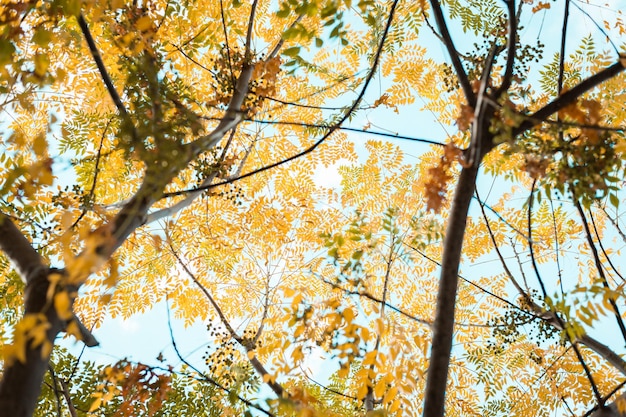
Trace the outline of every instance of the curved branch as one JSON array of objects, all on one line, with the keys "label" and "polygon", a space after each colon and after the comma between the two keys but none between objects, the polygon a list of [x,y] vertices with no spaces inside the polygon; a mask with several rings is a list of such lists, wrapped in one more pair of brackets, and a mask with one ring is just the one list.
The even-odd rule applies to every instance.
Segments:
[{"label": "curved branch", "polygon": [[[220,307],[215,300],[203,285],[198,280],[188,267],[179,256],[170,243],[169,245],[171,252],[186,273],[204,294],[217,313],[223,325],[224,325],[230,336],[233,339],[245,349],[247,354],[254,351],[254,347],[240,336],[236,332],[232,327]],[[264,380],[266,375],[270,375],[264,366],[257,357],[255,354],[253,357],[247,356],[251,364]],[[282,385],[274,381],[270,378],[266,383],[279,398],[282,398],[289,395]]]},{"label": "curved branch", "polygon": [[[395,11],[399,0],[395,0],[392,4],[386,26],[374,59],[374,62],[356,99],[350,107],[337,123],[331,126],[327,127],[328,131],[319,139],[310,146],[302,151],[283,160],[263,166],[233,179],[226,180],[203,189],[206,189],[234,182],[280,166],[302,157],[312,152],[317,148],[333,133],[340,128],[340,126],[350,118],[355,109],[357,109],[364,96],[366,91],[374,76],[381,56],[383,47],[392,23]],[[163,196],[174,196],[199,191],[201,188],[194,188],[166,194]],[[241,113],[232,112],[240,118],[237,121],[241,120]],[[223,121],[227,119],[226,116]],[[206,140],[204,142],[211,142]]]},{"label": "curved branch", "polygon": [[505,72],[503,77],[503,81],[499,88],[497,89],[495,97],[499,98],[501,94],[507,91],[511,85],[513,79],[513,75],[516,51],[517,39],[517,16],[515,10],[515,0],[505,0],[507,7],[509,18],[509,24],[507,44],[507,57],[505,67]]}]

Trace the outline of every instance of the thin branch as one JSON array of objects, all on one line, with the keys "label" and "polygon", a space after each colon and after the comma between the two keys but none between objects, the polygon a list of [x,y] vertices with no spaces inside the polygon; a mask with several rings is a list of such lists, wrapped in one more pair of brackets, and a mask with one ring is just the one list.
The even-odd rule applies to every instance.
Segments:
[{"label": "thin branch", "polygon": [[439,0],[430,0],[431,6],[440,35],[451,59],[454,68],[465,96],[467,102],[470,107],[474,108],[476,104],[476,97],[472,90],[468,77],[460,60],[459,55],[455,47],[447,26]]},{"label": "thin branch", "polygon": [[531,299],[530,295],[524,290],[518,282],[513,275],[506,262],[500,250],[500,248],[496,240],[495,235],[491,227],[484,208],[485,206],[482,202],[479,195],[478,190],[475,190],[476,199],[478,200],[481,211],[485,225],[487,229],[490,239],[502,266],[503,266],[505,273],[520,295],[526,301],[530,301]]},{"label": "thin branch", "polygon": [[[610,289],[597,249],[593,240],[587,220],[582,207],[579,201],[575,199],[575,204],[583,225],[587,242],[591,250],[595,266],[604,288],[610,291]],[[613,309],[615,318],[624,340],[626,343],[626,326],[625,326],[619,309],[613,295],[609,297],[609,302]]]},{"label": "thin branch", "polygon": [[[332,111],[345,110],[346,106],[337,107],[327,106],[321,106],[301,104],[299,103],[282,100],[274,97],[266,96],[262,96],[262,98],[271,101],[276,102],[282,104],[286,106],[291,106],[303,108],[307,108],[319,110],[330,110]],[[270,111],[272,111],[280,107],[278,106]],[[264,121],[257,121],[262,123]],[[362,109],[357,109],[360,110]]]},{"label": "thin branch", "polygon": [[619,225],[616,219],[615,219],[611,216],[610,216],[605,207],[601,206],[600,207],[600,208],[603,212],[608,220],[609,220],[616,230],[620,236],[622,240],[626,243],[626,235]]},{"label": "thin branch", "polygon": [[61,404],[61,400],[59,394],[59,390],[57,382],[58,382],[58,379],[55,372],[53,368],[49,363],[48,365],[48,370],[51,376],[52,382],[52,386],[50,386],[47,382],[45,383],[48,387],[52,389],[55,395],[56,402],[57,406],[57,416],[62,417]]},{"label": "thin branch", "polygon": [[339,290],[348,295],[355,295],[359,296],[364,297],[381,305],[383,305],[397,313],[406,317],[414,321],[425,325],[430,327],[433,325],[430,321],[423,319],[417,317],[371,294],[369,292],[363,291],[350,290],[343,287],[338,284],[328,280],[320,276],[317,277],[326,284],[334,288]]},{"label": "thin branch", "polygon": [[[553,317],[564,331],[564,334],[574,350],[577,357],[584,371],[591,386],[597,401],[600,402],[601,398],[598,388],[594,380],[590,370],[583,357],[576,343],[578,343],[572,337],[570,333],[566,328],[565,324],[559,315],[553,312]],[[536,260],[534,253],[532,237],[532,207],[534,199],[533,196],[537,180],[535,178],[533,181],[529,198],[528,209],[528,220],[529,250],[531,259],[531,263],[542,291],[544,299],[547,300],[548,296],[543,280],[540,275]]]},{"label": "thin branch", "polygon": [[246,38],[244,59],[247,61],[251,60],[251,46],[253,30],[254,23],[256,11],[258,3],[258,0],[254,0],[251,6],[251,10],[248,24]]},{"label": "thin branch", "polygon": [[[338,130],[366,134],[394,139],[411,141],[421,143],[444,147],[447,145],[444,143],[428,139],[419,138],[391,133],[361,129],[341,126],[336,129]],[[286,125],[299,126],[309,128],[328,128],[328,126],[321,124],[313,124],[301,122],[282,121],[264,120],[252,120],[256,123],[274,125]]]},{"label": "thin branch", "polygon": [[[563,331],[564,327],[563,323],[556,313],[544,310],[532,300],[529,294],[523,290],[514,278],[495,242],[495,238],[483,209],[483,216],[489,233],[501,263],[506,273],[522,298],[524,298],[526,305],[530,312],[523,310],[516,306],[513,306],[517,309],[531,314],[535,317],[549,324],[559,331]],[[623,359],[607,346],[586,334],[580,337],[574,342],[583,344],[590,349],[603,358],[623,374],[626,375],[626,363]],[[571,347],[574,348],[574,343],[571,343]]]},{"label": "thin branch", "polygon": [[[163,194],[163,197],[169,197],[181,195],[188,193],[211,188],[237,181],[277,167],[288,163],[312,152],[318,147],[347,120],[351,117],[354,110],[357,109],[364,96],[367,89],[374,75],[382,54],[382,48],[386,39],[394,17],[395,10],[399,0],[395,0],[392,4],[386,26],[377,51],[375,55],[374,62],[366,78],[357,98],[349,109],[341,118],[338,122],[331,126],[326,127],[327,131],[323,136],[306,149],[296,154],[277,162],[266,165],[235,178],[226,180],[219,183],[214,184],[209,187],[201,188],[200,187],[183,190],[171,193]],[[241,113],[234,110],[233,106],[232,113],[233,117],[237,115],[237,122],[241,120]],[[226,117],[221,121],[225,123],[232,120]],[[211,144],[212,142],[209,138],[202,141]]]},{"label": "thin branch", "polygon": [[[540,318],[539,316],[521,308],[517,305],[508,300],[505,299],[479,285],[459,274],[458,276],[461,280],[470,285],[476,288],[480,291],[500,301],[506,305],[522,313],[534,318]],[[429,261],[440,267],[441,267],[441,262],[437,261],[418,249],[406,243],[403,244],[408,247]]]},{"label": "thin branch", "polygon": [[224,11],[223,0],[220,0],[220,10],[222,27],[225,38],[225,43],[226,51],[228,55],[228,62],[231,78],[233,85],[235,84],[235,79],[232,64],[232,59],[231,55],[229,42],[228,33],[226,25],[226,21]]},{"label": "thin branch", "polygon": [[620,53],[619,49],[605,30],[605,28],[601,25],[586,11],[581,8],[578,4],[574,3],[574,6],[582,13],[593,22],[597,29],[603,34],[605,38],[611,45],[614,51],[618,54]]},{"label": "thin branch", "polygon": [[[93,203],[97,181],[99,173],[99,167],[101,159],[102,154],[101,153],[105,137],[108,129],[112,120],[110,118],[107,122],[100,139],[100,143],[98,149],[95,160],[94,175],[92,180],[92,184],[87,201],[89,205],[93,205]],[[85,207],[81,212],[81,213],[71,226],[73,229],[85,215],[88,207]]]},{"label": "thin branch", "polygon": [[565,0],[565,5],[563,23],[561,34],[561,42],[559,60],[559,70],[557,82],[557,91],[560,95],[563,89],[564,75],[564,62],[565,58],[566,36],[568,25],[570,0]]},{"label": "thin branch", "polygon": [[92,57],[95,62],[101,77],[108,91],[110,96],[118,110],[124,122],[132,128],[132,133],[136,138],[137,134],[135,128],[130,118],[130,116],[119,95],[107,71],[99,51],[96,45],[87,23],[82,13],[77,16],[79,25],[90,50]]},{"label": "thin branch", "polygon": [[60,378],[58,379],[62,389],[61,391],[64,397],[71,417],[78,417],[77,411],[71,399],[69,389],[67,382],[64,379]]},{"label": "thin branch", "polygon": [[[204,294],[217,313],[220,318],[220,320],[227,330],[231,338],[233,339],[245,349],[246,353],[253,352],[255,348],[251,343],[239,336],[233,328],[218,304],[208,291],[198,280],[188,267],[182,260],[171,244],[172,243],[168,243],[172,254],[188,275],[196,285]],[[265,381],[265,376],[270,374],[269,373],[256,355],[251,358],[248,356],[250,362],[255,369]],[[282,385],[270,379],[266,383],[280,399],[288,395],[288,393],[282,386]]]},{"label": "thin branch", "polygon": [[561,267],[560,255],[559,234],[558,232],[556,216],[553,203],[552,198],[549,198],[551,211],[552,223],[554,234],[554,248],[557,270],[559,285],[562,297],[565,297],[565,294],[563,286],[563,279]]},{"label": "thin branch", "polygon": [[[181,354],[178,348],[175,340],[171,323],[171,315],[169,305],[166,306],[167,312],[167,319],[171,342],[174,350],[179,360],[195,372],[205,381],[226,392],[229,396],[234,395],[240,401],[248,406],[256,409],[268,416],[275,417],[272,413],[242,397],[237,393],[220,384],[220,383],[206,375],[185,359]],[[166,303],[167,304],[167,297],[166,299]]]},{"label": "thin branch", "polygon": [[358,401],[359,400],[355,397],[351,396],[336,390],[323,385],[308,375],[303,370],[303,375],[309,380],[316,385],[325,390],[332,393],[354,401]]},{"label": "thin branch", "polygon": [[517,17],[515,9],[515,0],[505,0],[508,12],[508,27],[507,50],[507,57],[505,67],[505,71],[502,83],[496,92],[495,97],[499,98],[502,94],[508,90],[511,85],[513,78],[513,74],[516,54],[517,38]]},{"label": "thin branch", "polygon": [[530,257],[532,266],[541,289],[544,299],[548,299],[548,294],[544,283],[540,273],[538,267],[534,253],[534,244],[532,238],[532,213],[534,197],[533,195],[534,193],[537,181],[538,180],[534,179],[532,184],[530,193],[528,201],[527,220],[527,224],[528,242]]},{"label": "thin branch", "polygon": [[596,224],[593,214],[591,210],[589,210],[589,213],[591,221],[598,244],[605,258],[614,272],[622,281],[626,281],[626,280],[620,273],[612,261],[604,247],[603,243],[598,230]]},{"label": "thin branch", "polygon": [[[269,60],[275,57],[280,51],[285,41],[285,39],[281,37],[280,39],[269,54],[268,53],[267,60]],[[304,16],[304,14],[300,14],[294,21],[287,30],[288,30],[295,27],[302,20]]]},{"label": "thin branch", "polygon": [[477,193],[475,197],[482,208],[486,208],[492,213],[503,223],[515,232],[525,240],[527,241],[529,239],[527,235],[509,222],[496,210],[488,204],[480,199]]}]

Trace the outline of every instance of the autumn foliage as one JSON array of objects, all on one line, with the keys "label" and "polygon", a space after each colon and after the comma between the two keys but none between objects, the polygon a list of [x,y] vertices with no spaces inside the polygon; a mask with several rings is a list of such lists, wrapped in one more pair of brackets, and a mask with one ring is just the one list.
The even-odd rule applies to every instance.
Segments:
[{"label": "autumn foliage", "polygon": [[[606,5],[601,19],[591,3],[534,1],[210,0],[159,1],[92,0],[6,1],[0,5],[0,341],[1,353],[0,416],[406,416],[479,415],[483,416],[624,415],[624,266],[619,255],[626,238],[622,225],[626,150],[625,54],[617,39],[626,32],[618,6]],[[157,357],[111,357],[94,348],[113,319],[141,321],[155,310],[167,312],[154,339],[166,347]],[[572,19],[582,19],[589,33],[580,32]]]}]

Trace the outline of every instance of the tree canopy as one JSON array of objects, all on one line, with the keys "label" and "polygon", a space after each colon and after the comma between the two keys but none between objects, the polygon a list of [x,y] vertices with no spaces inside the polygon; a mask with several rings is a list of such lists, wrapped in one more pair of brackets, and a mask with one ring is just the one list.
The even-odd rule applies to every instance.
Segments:
[{"label": "tree canopy", "polygon": [[[625,416],[626,345],[624,266],[620,252],[626,242],[623,220],[626,143],[626,46],[619,43],[626,30],[619,1],[598,4],[592,1],[484,0],[409,1],[335,0],[30,1],[7,0],[0,3],[0,294],[1,345],[0,416],[426,416]],[[119,357],[106,363],[88,360],[68,349],[73,339],[91,349],[98,345],[98,328],[113,318],[129,319],[159,306],[167,309],[167,319],[160,325],[172,351],[142,361]],[[201,325],[202,357],[183,352],[174,324]]]}]

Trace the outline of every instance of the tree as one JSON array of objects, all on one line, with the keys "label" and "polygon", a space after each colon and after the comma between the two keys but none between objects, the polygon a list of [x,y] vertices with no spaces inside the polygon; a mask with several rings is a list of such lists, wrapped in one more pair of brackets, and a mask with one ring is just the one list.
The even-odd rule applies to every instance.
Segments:
[{"label": "tree", "polygon": [[[0,416],[30,416],[34,412],[58,333],[67,332],[91,347],[97,343],[90,330],[107,315],[128,317],[166,300],[177,317],[187,323],[212,319],[204,365],[190,363],[171,341],[184,369],[160,368],[124,361],[94,370],[87,364],[79,383],[63,355],[53,360],[39,409],[64,403],[69,414],[112,411],[119,415],[195,414],[190,397],[212,395],[206,412],[238,415],[252,409],[267,415],[326,415],[377,414],[441,416],[447,400],[448,414],[544,415],[562,405],[595,415],[617,415],[623,399],[618,395],[626,365],[615,349],[588,333],[611,316],[626,339],[620,305],[624,281],[603,238],[609,225],[621,237],[618,184],[623,180],[624,56],[616,46],[609,52],[597,50],[594,37],[574,38],[569,29],[570,7],[585,8],[567,0],[563,14],[549,3],[504,1],[441,2],[305,1],[84,2],[63,0],[48,2],[7,2],[3,7],[0,58],[6,138],[3,142],[0,238],[3,260],[4,323],[13,328],[12,342],[4,345],[4,367],[0,389]],[[417,164],[404,163],[401,150],[387,142],[368,141],[363,165],[346,132],[401,138],[350,124],[356,117],[408,112],[418,95],[445,129],[456,126],[444,143],[411,136],[402,137],[434,146]],[[563,16],[560,47],[553,61],[546,61],[540,79],[529,77],[531,61],[542,62],[543,44],[525,42],[521,23],[542,15]],[[529,194],[525,206],[508,204],[504,197],[489,205],[475,187],[481,165],[486,176],[507,177]],[[458,275],[463,253],[469,263],[485,257],[491,246],[503,269],[470,279]],[[341,189],[319,187],[312,174],[317,165],[330,166],[343,161]],[[334,366],[327,381],[318,381],[301,368],[315,354]],[[451,64],[439,63],[418,42],[430,34],[442,43]],[[567,280],[561,263],[566,245],[579,245],[579,264],[567,271],[579,281]],[[261,381],[274,394],[264,405],[251,398]],[[598,28],[610,40],[610,30],[625,31],[619,15]],[[463,54],[454,42],[468,36],[478,40],[473,52]],[[540,262],[556,264],[555,279],[543,279]],[[479,202],[479,217],[469,217],[471,199]],[[537,339],[524,336],[525,328],[537,329]],[[508,264],[517,258],[521,280]],[[454,331],[461,351],[451,354]],[[529,255],[530,268],[521,261],[521,252]],[[525,275],[536,276],[536,292]],[[582,45],[568,56],[567,45]],[[558,387],[567,386],[572,403]],[[557,197],[572,203],[559,207]]]}]

